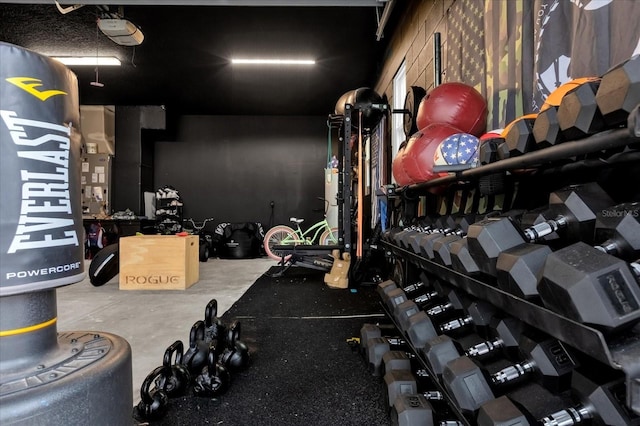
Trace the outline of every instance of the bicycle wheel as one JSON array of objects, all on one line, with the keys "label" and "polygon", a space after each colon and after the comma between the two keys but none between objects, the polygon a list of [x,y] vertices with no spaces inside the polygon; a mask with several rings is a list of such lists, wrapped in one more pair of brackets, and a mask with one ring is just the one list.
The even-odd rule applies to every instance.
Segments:
[{"label": "bicycle wheel", "polygon": [[320,245],[337,245],[338,243],[338,229],[334,227],[335,228],[328,229],[323,232],[320,237],[319,241]]},{"label": "bicycle wheel", "polygon": [[[282,254],[272,249],[273,246],[280,245],[285,238],[289,237],[290,240],[296,240],[295,231],[291,228],[285,225],[277,225],[266,232],[263,242],[265,251],[269,258],[279,261],[282,260]],[[290,260],[291,255],[287,255],[284,259],[286,261]]]}]

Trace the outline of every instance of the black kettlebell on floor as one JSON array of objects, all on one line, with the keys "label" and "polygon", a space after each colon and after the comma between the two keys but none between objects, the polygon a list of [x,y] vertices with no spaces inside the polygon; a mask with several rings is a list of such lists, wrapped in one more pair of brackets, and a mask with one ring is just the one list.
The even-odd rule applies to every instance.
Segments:
[{"label": "black kettlebell on floor", "polygon": [[209,346],[205,339],[205,324],[202,320],[198,320],[193,325],[190,331],[189,344],[189,348],[183,358],[183,363],[187,368],[191,375],[196,375],[200,373],[202,369],[207,363],[207,359],[209,350]]},{"label": "black kettlebell on floor", "polygon": [[[165,350],[163,361],[164,370],[155,381],[157,389],[160,389],[166,393],[169,398],[179,397],[185,395],[191,381],[191,375],[188,369],[183,363],[183,353],[184,347],[182,341],[177,340]],[[175,353],[175,363],[172,363],[172,358]]]},{"label": "black kettlebell on floor", "polygon": [[211,299],[205,308],[205,340],[208,343],[215,339],[221,344],[216,347],[220,352],[223,348],[226,328],[222,321],[217,317],[218,307],[216,299]]},{"label": "black kettlebell on floor", "polygon": [[240,336],[240,321],[235,321],[229,328],[227,332],[227,345],[220,355],[220,363],[224,365],[230,372],[237,372],[245,369],[248,365],[250,360],[249,349],[244,343],[239,340]]},{"label": "black kettlebell on floor", "polygon": [[220,356],[220,362],[226,366],[226,368],[232,372],[238,372],[247,368],[250,362],[250,356],[249,349],[245,343],[239,340],[234,342],[233,347],[227,347]]},{"label": "black kettlebell on floor", "polygon": [[213,340],[210,344],[207,362],[207,365],[203,368],[201,373],[194,379],[194,395],[202,397],[213,397],[218,396],[225,392],[229,385],[231,378],[227,369],[222,365],[218,363],[216,348],[217,341]]},{"label": "black kettlebell on floor", "polygon": [[143,420],[155,420],[161,418],[166,411],[169,399],[167,395],[163,390],[156,387],[152,389],[151,386],[164,372],[165,366],[161,366],[154,369],[144,380],[140,390],[141,401],[137,404],[134,415],[135,416]]},{"label": "black kettlebell on floor", "polygon": [[227,345],[231,344],[236,341],[240,339],[241,335],[241,325],[240,321],[236,320],[228,327],[226,334],[226,341]]}]

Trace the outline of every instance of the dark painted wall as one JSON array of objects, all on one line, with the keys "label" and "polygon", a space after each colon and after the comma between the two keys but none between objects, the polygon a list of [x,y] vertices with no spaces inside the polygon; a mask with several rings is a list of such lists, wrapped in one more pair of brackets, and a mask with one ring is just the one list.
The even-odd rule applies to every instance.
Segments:
[{"label": "dark painted wall", "polygon": [[[310,224],[322,218],[324,204],[316,198],[324,196],[324,170],[327,153],[327,134],[326,117],[303,116],[184,116],[179,119],[176,142],[156,142],[154,158],[154,181],[156,188],[169,184],[179,190],[184,202],[185,217],[194,217],[197,221],[213,215],[216,224],[222,222],[261,222],[265,228],[274,224],[289,224],[289,218],[293,216],[305,218],[305,224]],[[271,200],[275,205],[272,212],[270,205]]]},{"label": "dark painted wall", "polygon": [[112,195],[112,212],[123,211],[128,208],[137,214],[142,214],[140,200],[140,174],[141,152],[141,129],[140,125],[141,115],[141,107],[116,106],[116,121],[115,127],[116,141],[116,150],[113,162]]},{"label": "dark painted wall", "polygon": [[143,191],[155,192],[153,181],[153,143],[165,133],[166,122],[164,108],[157,106],[117,106],[115,116],[116,154],[113,161],[112,196],[111,213],[128,209],[139,215],[144,215]]}]

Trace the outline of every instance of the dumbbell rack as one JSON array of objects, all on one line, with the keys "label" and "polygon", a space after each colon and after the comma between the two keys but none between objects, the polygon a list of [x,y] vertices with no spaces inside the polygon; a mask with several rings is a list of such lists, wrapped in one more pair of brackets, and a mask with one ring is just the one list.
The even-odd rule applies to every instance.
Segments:
[{"label": "dumbbell rack", "polygon": [[627,406],[637,414],[640,414],[640,335],[631,331],[607,340],[600,331],[569,319],[538,305],[512,295],[475,278],[460,273],[388,242],[382,241],[382,245],[392,251],[395,256],[405,259],[435,276],[473,296],[486,301],[535,328],[541,330],[581,352],[614,369],[622,370],[626,377]]},{"label": "dumbbell rack", "polygon": [[[567,318],[541,306],[506,292],[479,277],[466,275],[385,240],[380,240],[380,246],[395,257],[430,274],[473,297],[487,302],[506,313],[568,345],[584,355],[612,369],[621,371],[625,376],[626,405],[629,410],[640,416],[640,337],[639,326],[613,337],[607,336],[598,330]],[[581,140],[567,142],[523,155],[455,173],[426,182],[397,189],[391,196],[406,193],[415,193],[452,184],[460,186],[475,182],[482,176],[522,169],[551,169],[569,158],[578,158],[601,152],[616,152],[631,144],[638,146],[640,139],[640,120],[636,110],[634,120],[629,120],[629,127],[602,132]],[[451,408],[465,424],[473,424],[461,414],[455,403],[438,382],[433,380],[447,398]],[[639,151],[631,150],[618,155],[615,161],[637,162]],[[430,372],[429,362],[409,343],[424,368]],[[383,308],[393,322],[394,318],[383,303]]]}]

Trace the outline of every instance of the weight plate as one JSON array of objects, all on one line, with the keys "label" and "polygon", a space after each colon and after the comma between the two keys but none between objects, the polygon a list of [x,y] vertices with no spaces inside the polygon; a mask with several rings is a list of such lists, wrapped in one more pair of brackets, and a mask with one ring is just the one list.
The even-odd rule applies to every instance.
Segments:
[{"label": "weight plate", "polygon": [[405,111],[403,119],[404,120],[403,125],[404,132],[407,137],[411,136],[419,130],[417,127],[417,114],[420,102],[426,94],[426,90],[421,87],[417,86],[411,86],[405,98],[404,105],[404,109]]}]

